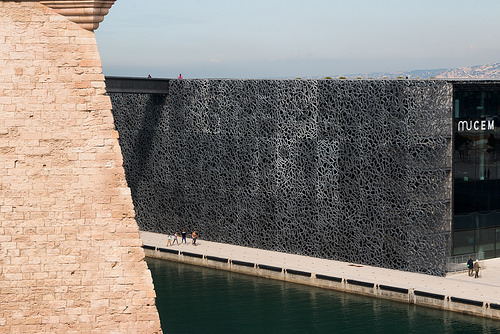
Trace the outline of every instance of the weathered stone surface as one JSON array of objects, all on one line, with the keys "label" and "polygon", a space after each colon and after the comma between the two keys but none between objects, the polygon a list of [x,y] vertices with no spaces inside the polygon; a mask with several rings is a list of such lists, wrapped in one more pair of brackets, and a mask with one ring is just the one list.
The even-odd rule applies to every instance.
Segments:
[{"label": "weathered stone surface", "polygon": [[[0,1],[0,8],[0,188],[0,333],[50,332],[55,333],[157,333],[161,331],[150,272],[145,264],[130,194],[123,172],[121,153],[113,123],[109,98],[103,94],[104,80],[94,34],[37,1]],[[66,1],[75,5],[89,1]]]},{"label": "weathered stone surface", "polygon": [[79,24],[83,28],[92,31],[98,28],[99,23],[103,21],[104,17],[108,12],[111,6],[114,4],[115,0],[81,0],[77,1],[71,0],[52,0],[50,1],[41,1],[41,3],[51,8],[59,14],[66,16],[71,21]]}]

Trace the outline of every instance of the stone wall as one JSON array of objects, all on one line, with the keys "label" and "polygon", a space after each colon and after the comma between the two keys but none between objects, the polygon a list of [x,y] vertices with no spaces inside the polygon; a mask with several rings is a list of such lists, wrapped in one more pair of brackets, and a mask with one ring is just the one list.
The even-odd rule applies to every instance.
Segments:
[{"label": "stone wall", "polygon": [[0,333],[28,333],[41,332],[64,333],[161,333],[151,275],[146,265],[129,189],[125,180],[117,132],[114,128],[109,97],[105,95],[104,79],[94,33],[81,27],[36,1],[22,2],[0,1],[0,322]]},{"label": "stone wall", "polygon": [[163,233],[198,230],[201,239],[408,271],[444,276],[450,251],[451,221],[451,177],[452,85],[444,81],[394,80],[170,80],[168,94],[111,93],[113,112],[123,152],[125,168],[141,230]]}]

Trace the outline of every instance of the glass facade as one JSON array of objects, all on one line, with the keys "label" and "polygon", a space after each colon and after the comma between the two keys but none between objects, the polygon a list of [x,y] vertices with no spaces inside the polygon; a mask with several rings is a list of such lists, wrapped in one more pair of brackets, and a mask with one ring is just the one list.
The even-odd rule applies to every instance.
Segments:
[{"label": "glass facade", "polygon": [[500,82],[454,82],[454,192],[453,251],[454,255],[459,255],[476,253],[480,259],[500,257],[500,109]]}]

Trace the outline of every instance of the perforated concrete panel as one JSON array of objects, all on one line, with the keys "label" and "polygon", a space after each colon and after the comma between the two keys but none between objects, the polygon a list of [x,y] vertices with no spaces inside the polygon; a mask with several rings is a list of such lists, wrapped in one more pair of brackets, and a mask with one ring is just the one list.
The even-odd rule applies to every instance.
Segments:
[{"label": "perforated concrete panel", "polygon": [[128,183],[131,188],[139,226],[143,230],[165,233],[198,230],[202,239],[410,271],[444,275],[446,258],[449,254],[451,191],[451,157],[452,86],[444,81],[382,80],[171,80],[169,94],[111,94],[116,127],[119,132]]}]

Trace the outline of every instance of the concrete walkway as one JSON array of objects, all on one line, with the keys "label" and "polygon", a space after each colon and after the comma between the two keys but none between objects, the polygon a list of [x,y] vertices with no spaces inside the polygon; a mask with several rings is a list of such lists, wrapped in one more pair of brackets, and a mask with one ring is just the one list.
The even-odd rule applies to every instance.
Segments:
[{"label": "concrete walkway", "polygon": [[141,232],[141,237],[145,246],[159,247],[207,256],[216,257],[302,271],[366,282],[372,282],[400,288],[424,291],[428,293],[449,296],[495,304],[500,304],[500,258],[480,261],[481,269],[479,278],[473,278],[468,276],[467,272],[452,273],[445,277],[438,277],[427,275],[387,269],[323,259],[238,246],[199,240],[197,246],[192,246],[190,238],[187,245],[178,245],[166,247],[167,241],[167,235],[148,232]]}]

